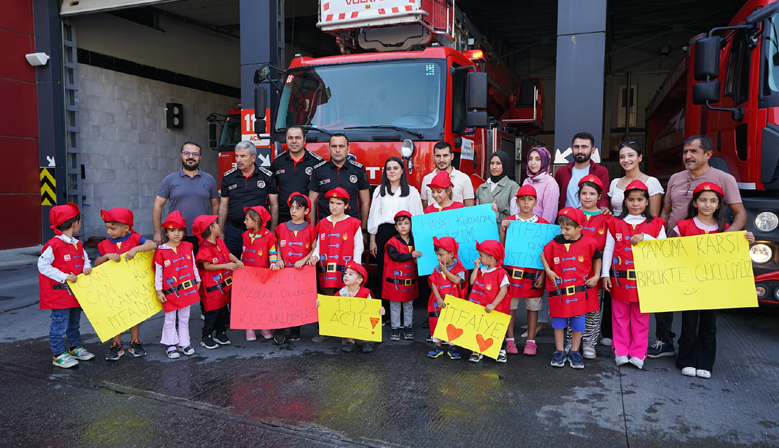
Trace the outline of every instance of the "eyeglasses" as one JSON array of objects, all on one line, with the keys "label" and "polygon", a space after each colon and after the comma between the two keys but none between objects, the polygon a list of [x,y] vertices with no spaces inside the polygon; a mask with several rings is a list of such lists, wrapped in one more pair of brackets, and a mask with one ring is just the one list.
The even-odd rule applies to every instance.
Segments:
[{"label": "eyeglasses", "polygon": [[198,152],[193,152],[185,151],[181,153],[189,157],[189,156],[198,157],[200,156],[200,153]]},{"label": "eyeglasses", "polygon": [[684,195],[686,198],[689,194],[691,190],[691,186],[692,178],[688,177],[688,181],[686,189],[684,193]]},{"label": "eyeglasses", "polygon": [[636,141],[627,141],[625,142],[621,142],[618,147],[620,149],[624,148],[624,147],[628,146],[632,147],[634,145],[638,145]]}]

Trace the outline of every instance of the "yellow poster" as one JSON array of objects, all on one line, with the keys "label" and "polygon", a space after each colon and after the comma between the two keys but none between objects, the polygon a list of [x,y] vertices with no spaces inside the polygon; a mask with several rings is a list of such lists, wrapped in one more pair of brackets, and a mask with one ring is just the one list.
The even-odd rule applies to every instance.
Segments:
[{"label": "yellow poster", "polygon": [[[495,311],[487,313],[484,307],[471,302],[448,295],[444,299],[446,307],[442,309],[435,329],[434,337],[454,344],[469,350],[478,352],[488,357],[497,359],[502,344],[510,321],[510,315]],[[507,296],[504,300],[510,300]]]},{"label": "yellow poster", "polygon": [[[758,307],[748,241],[744,231],[645,241],[633,247],[635,266],[635,276],[638,289],[641,312],[646,313],[672,311]],[[613,288],[621,287],[613,284]]]},{"label": "yellow poster", "polygon": [[318,295],[319,304],[318,309],[320,335],[357,339],[359,340],[381,342],[382,338],[382,331],[380,310],[382,306],[381,300],[352,297],[341,297]]},{"label": "yellow poster", "polygon": [[79,275],[75,283],[69,283],[71,289],[75,295],[101,341],[104,342],[161,311],[162,307],[157,299],[154,285],[153,260],[154,251],[138,252],[132,260],[126,261],[124,253],[120,262],[108,261],[94,268],[90,275]]}]

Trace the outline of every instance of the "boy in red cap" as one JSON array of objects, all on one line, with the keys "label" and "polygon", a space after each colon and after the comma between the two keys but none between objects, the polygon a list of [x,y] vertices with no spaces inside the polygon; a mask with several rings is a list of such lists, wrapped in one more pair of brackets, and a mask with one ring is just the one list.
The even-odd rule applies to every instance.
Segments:
[{"label": "boy in red cap", "polygon": [[[498,241],[486,240],[481,243],[476,242],[476,248],[480,255],[474,262],[474,267],[470,279],[472,287],[468,300],[485,307],[486,312],[496,311],[509,314],[510,310],[510,300],[504,300],[508,293],[510,283],[506,272],[502,267],[505,254],[504,247]],[[505,339],[496,361],[500,363],[507,363],[505,345]],[[479,363],[484,355],[478,352],[473,352],[468,361]]]},{"label": "boy in red cap", "polygon": [[429,213],[455,209],[464,208],[464,204],[461,202],[456,202],[452,200],[452,189],[453,185],[449,173],[445,171],[439,171],[433,178],[430,184],[426,185],[431,189],[431,196],[435,202],[430,204],[424,211],[424,213]]},{"label": "boy in red cap", "polygon": [[[431,289],[431,293],[428,303],[429,322],[431,339],[436,346],[426,355],[431,358],[437,358],[443,354],[442,341],[433,336],[441,310],[446,307],[445,298],[447,294],[462,299],[466,297],[468,286],[466,279],[467,271],[458,258],[459,245],[453,237],[438,238],[434,236],[432,241],[439,264],[434,268],[434,272],[429,276],[428,281]],[[448,356],[453,360],[459,360],[461,357],[454,344],[449,343]]]},{"label": "boy in red cap", "polygon": [[[244,221],[247,229],[242,235],[242,248],[241,261],[247,266],[277,270],[284,266],[279,264],[277,258],[276,239],[275,235],[266,228],[271,219],[270,213],[262,206],[255,206],[251,207],[244,207],[245,218]],[[254,329],[246,329],[246,341],[255,341],[257,336]],[[273,336],[269,330],[264,329],[260,332],[266,340],[271,339]]]},{"label": "boy in red cap", "polygon": [[[121,262],[120,254],[125,254],[126,261],[133,259],[138,252],[154,251],[157,247],[154,241],[146,239],[132,229],[134,219],[132,211],[126,208],[114,208],[107,211],[102,209],[100,213],[106,227],[108,239],[101,241],[98,245],[98,257],[95,262],[96,267],[110,260],[114,262]],[[130,328],[131,341],[129,345],[129,352],[134,357],[146,356],[146,351],[138,339],[140,323]],[[107,361],[117,361],[124,353],[120,333],[114,337],[106,357]]]},{"label": "boy in red cap", "polygon": [[221,234],[221,230],[217,222],[218,215],[202,215],[195,218],[192,228],[193,233],[200,241],[196,261],[202,283],[199,289],[200,297],[204,307],[205,320],[202,335],[201,345],[208,349],[215,349],[222,345],[232,344],[226,333],[230,320],[228,307],[231,297],[232,271],[244,267],[243,263],[230,253],[223,240],[218,238]]},{"label": "boy in red cap", "polygon": [[[509,276],[510,288],[510,309],[511,321],[507,332],[506,343],[506,350],[508,354],[518,354],[514,336],[514,328],[515,316],[520,300],[524,299],[527,312],[527,333],[528,337],[523,350],[523,355],[534,356],[537,352],[537,346],[535,339],[538,320],[538,312],[543,308],[544,280],[544,271],[536,269],[504,266]],[[509,226],[512,222],[527,222],[543,224],[550,224],[546,220],[534,214],[533,210],[537,203],[537,194],[535,188],[530,185],[523,185],[515,195],[519,213],[508,217],[501,222],[500,235],[501,243],[505,245],[506,233]]]},{"label": "boy in red cap", "polygon": [[[318,259],[312,256],[317,243],[316,228],[307,221],[311,208],[311,201],[307,196],[295,191],[287,200],[290,212],[291,220],[278,225],[275,230],[278,240],[278,261],[282,267],[300,269],[307,264],[315,265]],[[274,342],[281,344],[285,342],[286,336],[286,329],[277,329],[274,333]],[[289,341],[300,341],[300,326],[289,328]]]},{"label": "boy in red cap", "polygon": [[[363,266],[355,261],[348,261],[343,278],[344,286],[333,295],[337,297],[358,297],[370,299],[373,298],[370,290],[366,287],[362,286],[367,278],[367,272]],[[341,350],[345,352],[353,352],[357,348],[355,340],[351,338],[345,338],[346,344]],[[361,348],[362,353],[369,353],[373,351],[373,343],[369,341],[363,341]],[[380,307],[380,315],[384,315],[385,311],[384,307]]]},{"label": "boy in red cap", "polygon": [[[557,214],[561,233],[545,245],[541,260],[546,272],[550,314],[555,337],[555,350],[551,363],[553,367],[563,367],[567,359],[573,369],[584,369],[583,357],[580,352],[581,336],[585,329],[584,314],[599,308],[598,302],[587,294],[588,288],[595,288],[599,279],[601,253],[593,239],[581,235],[582,225],[585,221],[584,213],[578,208],[566,207]],[[569,352],[564,349],[565,341],[565,331],[568,326],[573,330],[572,347]]]},{"label": "boy in red cap", "polygon": [[[50,210],[50,220],[55,236],[46,243],[38,260],[39,280],[40,309],[51,309],[50,345],[53,355],[53,366],[68,368],[78,365],[78,360],[89,360],[95,357],[81,345],[80,325],[81,311],[79,303],[71,291],[66,281],[76,282],[79,274],[89,275],[92,270],[88,256],[79,240],[72,236],[80,231],[80,212],[77,205],[69,202],[65,205],[55,206]],[[68,341],[71,350],[66,352],[64,338]]]},{"label": "boy in red cap", "polygon": [[[360,262],[364,247],[360,220],[345,214],[345,210],[350,200],[349,194],[340,186],[327,192],[325,196],[329,201],[331,215],[319,221],[316,227],[316,233],[318,237],[318,243],[312,255],[315,260],[319,260],[319,267],[318,284],[324,295],[332,295],[344,285],[343,277],[346,266],[350,261]],[[322,342],[326,340],[327,336],[317,335],[311,341],[316,342]]]},{"label": "boy in red cap", "polygon": [[190,306],[199,301],[198,291],[201,281],[198,271],[195,267],[195,257],[192,243],[183,240],[187,232],[185,220],[179,211],[174,211],[167,216],[161,226],[166,235],[166,241],[158,247],[154,255],[155,281],[155,287],[158,299],[162,305],[165,313],[160,343],[167,347],[166,354],[169,359],[180,358],[179,351],[190,357],[196,352],[191,346],[189,327]]},{"label": "boy in red cap", "polygon": [[401,305],[403,309],[404,339],[413,341],[414,337],[412,324],[413,320],[413,300],[418,297],[417,270],[416,259],[422,255],[420,251],[414,250],[414,240],[411,231],[411,214],[407,211],[400,211],[394,217],[396,230],[399,232],[385,244],[383,272],[383,277],[385,284],[382,290],[382,298],[390,301],[391,327],[390,341],[396,341],[400,339],[400,322]]}]

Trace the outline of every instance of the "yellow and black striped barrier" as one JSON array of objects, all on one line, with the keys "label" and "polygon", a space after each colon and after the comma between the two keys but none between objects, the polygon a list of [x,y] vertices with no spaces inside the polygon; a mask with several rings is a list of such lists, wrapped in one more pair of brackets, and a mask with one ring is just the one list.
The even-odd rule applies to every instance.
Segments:
[{"label": "yellow and black striped barrier", "polygon": [[40,179],[41,205],[48,206],[53,206],[57,204],[56,197],[56,189],[55,168],[51,167],[40,167]]}]

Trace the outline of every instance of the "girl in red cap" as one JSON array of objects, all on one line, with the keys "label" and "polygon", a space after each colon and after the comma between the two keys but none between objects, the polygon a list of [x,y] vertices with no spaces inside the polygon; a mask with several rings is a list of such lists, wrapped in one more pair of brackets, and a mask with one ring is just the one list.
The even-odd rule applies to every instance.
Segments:
[{"label": "girl in red cap", "polygon": [[[281,267],[278,262],[276,244],[276,236],[266,228],[271,219],[270,213],[262,206],[255,206],[251,207],[244,207],[245,218],[244,223],[247,229],[242,235],[242,248],[241,261],[247,266],[277,270]],[[246,329],[246,341],[256,341],[256,336],[255,330]],[[266,341],[274,336],[271,331],[263,329],[261,332]]]},{"label": "girl in red cap", "polygon": [[179,351],[188,356],[194,355],[195,351],[191,346],[189,327],[190,306],[200,300],[198,292],[201,281],[198,271],[195,267],[195,259],[192,243],[183,240],[187,232],[185,220],[179,211],[174,211],[167,216],[161,226],[167,239],[164,243],[159,246],[154,254],[155,284],[158,299],[162,304],[165,313],[160,343],[167,346],[166,355],[172,359],[180,358]]},{"label": "girl in red cap", "polygon": [[[146,239],[132,229],[134,218],[132,211],[126,208],[114,208],[107,211],[102,209],[100,213],[106,227],[108,239],[101,241],[98,245],[98,257],[95,262],[95,267],[110,260],[116,262],[121,262],[120,254],[125,254],[126,261],[133,259],[138,252],[154,251],[157,247],[154,241]],[[135,357],[146,356],[146,351],[138,339],[140,323],[130,328],[131,341],[129,345],[129,353]],[[114,337],[105,360],[117,361],[124,353],[121,341],[121,333]]]},{"label": "girl in red cap", "polygon": [[[681,370],[683,375],[693,377],[710,378],[716,355],[716,326],[717,310],[690,310],[682,312],[682,325],[676,364]],[[688,218],[677,222],[673,230],[669,232],[671,236],[678,236],[682,237],[724,232],[730,227],[725,221],[725,214],[724,192],[716,183],[705,182],[695,187],[688,209]],[[754,233],[746,232],[746,238],[751,245],[755,242]]]},{"label": "girl in red cap", "polygon": [[615,355],[615,362],[619,366],[629,363],[640,369],[643,368],[648,346],[649,314],[640,312],[632,247],[645,240],[666,238],[665,221],[650,214],[649,203],[649,194],[647,186],[639,180],[635,180],[626,187],[622,213],[610,222],[604,252],[602,270],[602,283],[605,290],[610,292],[612,299],[612,322],[613,330],[612,349]]},{"label": "girl in red cap", "polygon": [[411,214],[406,211],[400,211],[394,217],[395,225],[398,235],[394,236],[385,244],[384,253],[382,298],[390,301],[391,327],[390,341],[396,341],[400,340],[401,308],[403,308],[404,340],[414,340],[413,325],[413,300],[418,297],[417,270],[416,259],[422,255],[420,251],[414,250],[414,241],[411,232]]},{"label": "girl in red cap", "polygon": [[[66,282],[76,282],[79,274],[89,275],[92,269],[88,256],[79,240],[72,236],[80,231],[80,212],[77,205],[69,202],[65,205],[55,206],[50,210],[50,220],[55,236],[46,243],[38,260],[40,309],[51,309],[50,344],[53,355],[53,365],[62,368],[69,368],[79,364],[78,360],[89,360],[95,357],[81,345],[80,327],[81,307]],[[64,338],[68,341],[71,350],[66,352]]]},{"label": "girl in red cap", "polygon": [[[352,260],[346,266],[343,278],[344,286],[337,291],[334,295],[336,297],[357,297],[370,299],[373,298],[370,290],[363,286],[367,278],[367,272],[361,264]],[[351,338],[345,338],[346,345],[341,350],[345,352],[352,352],[356,350],[356,341]],[[370,341],[363,341],[361,345],[361,351],[364,353],[369,353],[373,351],[373,343]],[[385,311],[384,307],[380,307],[380,315],[384,315]]]},{"label": "girl in red cap", "polygon": [[[439,264],[434,269],[428,280],[431,290],[431,295],[428,302],[429,323],[431,338],[435,345],[434,349],[428,352],[428,357],[437,358],[443,354],[442,341],[433,336],[441,310],[447,306],[444,300],[447,294],[462,299],[466,297],[468,286],[466,279],[467,271],[458,258],[459,245],[453,237],[447,237],[437,238],[433,236],[433,244]],[[449,343],[448,356],[453,360],[459,360],[461,357],[454,344]]]},{"label": "girl in red cap", "polygon": [[425,208],[424,213],[429,213],[460,208],[464,208],[464,204],[460,202],[456,202],[452,200],[452,189],[453,185],[449,173],[446,171],[439,171],[434,177],[430,184],[426,185],[431,189],[431,196],[435,202],[429,205]]},{"label": "girl in red cap", "polygon": [[[470,279],[472,287],[468,300],[485,307],[486,312],[496,311],[509,314],[510,300],[505,300],[509,287],[508,275],[502,267],[505,252],[503,246],[500,242],[492,240],[486,240],[481,243],[476,242],[476,248],[480,255],[474,262],[474,267]],[[496,361],[502,363],[507,362],[505,346],[505,339]],[[473,352],[468,361],[479,363],[483,356],[480,352]]]}]

